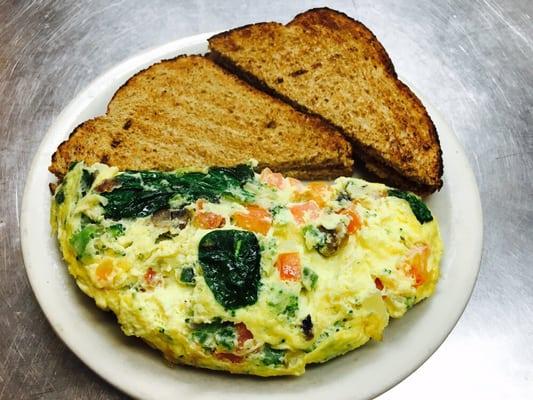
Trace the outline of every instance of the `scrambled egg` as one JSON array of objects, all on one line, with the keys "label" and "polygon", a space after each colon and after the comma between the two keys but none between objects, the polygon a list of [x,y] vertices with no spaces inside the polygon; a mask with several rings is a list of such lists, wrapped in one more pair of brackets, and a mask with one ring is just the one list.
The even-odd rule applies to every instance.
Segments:
[{"label": "scrambled egg", "polygon": [[162,352],[169,361],[207,368],[266,376],[303,374],[307,363],[320,363],[359,347],[371,339],[380,340],[390,317],[400,317],[411,307],[433,293],[438,277],[442,246],[438,225],[425,205],[414,195],[354,178],[340,178],[332,183],[314,182],[307,185],[264,169],[259,176],[248,166],[167,173],[157,172],[120,172],[115,168],[100,164],[89,166],[79,163],[72,167],[55,193],[51,211],[51,222],[70,272],[83,292],[92,297],[100,308],[113,311],[124,333],[139,337]]}]

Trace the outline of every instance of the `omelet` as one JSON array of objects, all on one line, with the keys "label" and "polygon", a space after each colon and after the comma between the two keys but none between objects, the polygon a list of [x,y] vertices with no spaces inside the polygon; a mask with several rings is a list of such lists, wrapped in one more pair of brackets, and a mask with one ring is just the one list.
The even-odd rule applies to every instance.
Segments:
[{"label": "omelet", "polygon": [[99,308],[113,311],[125,335],[139,337],[162,353],[170,362],[238,373],[266,376],[304,374],[306,364],[324,362],[359,347],[371,340],[380,341],[390,317],[398,318],[417,303],[433,293],[438,279],[442,245],[438,224],[425,204],[416,195],[354,178],[339,178],[333,182],[302,182],[265,169],[259,174],[254,172],[253,165],[169,172],[147,171],[121,171],[103,164],[88,165],[78,163],[72,166],[55,192],[51,208],[51,223],[70,273],[82,291],[94,299]]}]

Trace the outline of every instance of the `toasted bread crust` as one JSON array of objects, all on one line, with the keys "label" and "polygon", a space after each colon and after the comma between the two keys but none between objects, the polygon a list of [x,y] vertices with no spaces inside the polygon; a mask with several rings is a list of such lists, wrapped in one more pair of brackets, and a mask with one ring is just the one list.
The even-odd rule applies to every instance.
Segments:
[{"label": "toasted bread crust", "polygon": [[388,166],[383,165],[369,157],[362,156],[360,158],[365,170],[380,179],[384,183],[391,187],[416,193],[420,196],[426,196],[434,192],[433,188],[429,186],[420,184],[406,179]]},{"label": "toasted bread crust", "polygon": [[283,174],[288,177],[296,178],[302,180],[332,180],[340,176],[352,176],[353,172],[352,168],[342,167],[327,167],[323,168],[311,169],[307,168],[301,169],[287,170],[283,171]]},{"label": "toasted bread crust", "polygon": [[[439,190],[442,185],[442,154],[436,129],[424,106],[406,85],[398,79],[390,58],[383,47],[366,26],[342,13],[327,8],[311,9],[299,15],[285,26],[278,23],[258,23],[221,33],[209,39],[211,57],[223,66],[255,86],[288,103],[300,111],[318,116],[339,130],[352,141],[356,153],[363,154],[370,165],[368,169],[376,173],[379,165],[381,173],[376,175],[395,174],[394,180],[412,188],[423,188],[424,193]],[[360,89],[374,91],[374,97],[380,100],[368,104],[368,115],[387,106],[382,119],[373,124],[379,131],[365,130],[366,121],[361,117],[363,124],[347,120],[345,115],[351,112],[354,105],[348,102],[344,110],[334,111],[323,102],[335,95],[335,86],[321,86],[323,81],[334,80],[336,77],[319,75],[319,79],[312,79],[318,75],[314,68],[319,69],[328,57],[344,57],[342,61],[349,62],[355,59],[343,48],[351,44],[350,52],[360,51],[362,63],[356,65],[366,68],[370,65],[363,60],[371,60],[369,71],[363,70],[364,74],[372,74],[372,68],[382,70],[383,74],[377,82],[385,81],[392,92],[384,96],[379,84],[372,87],[366,80],[346,78],[341,84],[356,86],[355,92]],[[270,61],[258,60],[267,47],[266,43],[275,50],[266,56]],[[320,49],[318,56],[305,56],[321,45],[327,49]],[[250,50],[257,46],[257,55]],[[294,71],[288,74],[287,65]],[[387,130],[387,137],[380,130]]]},{"label": "toasted bread crust", "polygon": [[350,145],[341,134],[317,118],[294,111],[290,106],[259,91],[240,80],[205,57],[197,55],[178,57],[158,63],[134,75],[116,92],[109,104],[105,115],[86,121],[75,128],[68,139],[61,144],[53,155],[49,170],[61,179],[72,161],[102,162],[124,169],[149,169],[172,170],[177,168],[216,165],[228,166],[244,162],[251,158],[257,159],[260,165],[301,178],[311,175],[326,179],[350,173],[353,164]]}]

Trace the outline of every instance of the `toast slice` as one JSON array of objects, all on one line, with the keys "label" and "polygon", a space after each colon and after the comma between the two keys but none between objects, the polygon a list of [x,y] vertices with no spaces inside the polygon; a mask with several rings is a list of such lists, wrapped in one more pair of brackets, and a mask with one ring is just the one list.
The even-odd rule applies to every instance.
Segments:
[{"label": "toast slice", "polygon": [[342,13],[326,8],[311,9],[299,15],[286,25],[272,22],[249,25],[216,35],[209,39],[211,57],[226,68],[258,87],[311,115],[317,115],[341,130],[353,143],[355,152],[365,158],[367,168],[388,182],[419,193],[429,193],[441,188],[443,170],[440,144],[434,124],[420,101],[407,86],[398,79],[391,61],[385,50],[369,29]]},{"label": "toast slice", "polygon": [[296,111],[291,106],[252,87],[203,56],[181,56],[156,64],[132,77],[117,91],[109,104],[105,115],[84,122],[73,131],[69,139],[62,143],[54,154],[49,170],[61,180],[74,160],[89,163],[102,162],[122,169],[141,170],[145,169],[172,170],[182,167],[229,166],[245,162],[252,158],[258,160],[259,167],[266,167],[299,178],[329,179],[342,175],[351,175],[353,162],[350,143],[338,132],[319,118]]}]

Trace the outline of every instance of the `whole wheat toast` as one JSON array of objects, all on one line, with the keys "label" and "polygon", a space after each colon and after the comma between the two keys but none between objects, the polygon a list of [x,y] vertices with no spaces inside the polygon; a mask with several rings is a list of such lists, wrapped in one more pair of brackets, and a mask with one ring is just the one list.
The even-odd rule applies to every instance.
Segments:
[{"label": "whole wheat toast", "polygon": [[361,23],[339,12],[326,8],[319,8],[302,13],[286,25],[273,22],[249,25],[216,35],[209,39],[211,57],[226,68],[258,87],[311,115],[317,115],[341,130],[353,143],[355,152],[364,160],[367,168],[389,183],[424,194],[441,189],[443,169],[440,144],[434,124],[420,101],[405,84],[398,79],[389,56],[374,35]]},{"label": "whole wheat toast", "polygon": [[204,56],[180,56],[174,59],[163,61],[144,70],[132,77],[117,91],[109,104],[105,115],[86,121],[76,128],[54,153],[49,170],[61,179],[73,161],[84,161],[88,163],[102,162],[122,169],[139,170],[147,169],[172,170],[182,167],[229,166],[245,162],[252,158],[258,160],[260,167],[266,167],[302,179],[329,179],[342,175],[351,175],[353,162],[350,145],[339,132],[316,117],[297,112],[290,106],[252,87],[228,72]]}]

